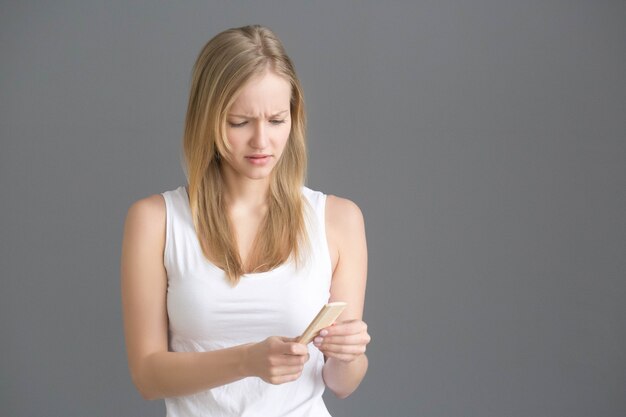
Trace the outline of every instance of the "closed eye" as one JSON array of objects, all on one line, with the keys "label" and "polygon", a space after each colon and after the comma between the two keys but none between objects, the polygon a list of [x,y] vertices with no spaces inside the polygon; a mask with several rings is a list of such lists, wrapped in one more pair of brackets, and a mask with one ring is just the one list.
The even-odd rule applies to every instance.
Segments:
[{"label": "closed eye", "polygon": [[240,123],[235,123],[229,122],[229,124],[230,126],[235,128],[238,127],[243,127],[247,122],[248,121],[244,121]]},{"label": "closed eye", "polygon": [[284,123],[287,121],[284,119],[280,120],[272,120],[269,122],[275,125],[279,125]]}]

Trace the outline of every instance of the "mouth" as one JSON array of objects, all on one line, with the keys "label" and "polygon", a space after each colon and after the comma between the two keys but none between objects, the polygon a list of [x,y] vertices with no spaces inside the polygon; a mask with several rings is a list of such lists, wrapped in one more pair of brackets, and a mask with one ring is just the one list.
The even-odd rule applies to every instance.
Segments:
[{"label": "mouth", "polygon": [[263,165],[267,163],[272,157],[272,155],[262,154],[254,154],[256,155],[251,155],[244,157],[251,163],[257,165]]}]

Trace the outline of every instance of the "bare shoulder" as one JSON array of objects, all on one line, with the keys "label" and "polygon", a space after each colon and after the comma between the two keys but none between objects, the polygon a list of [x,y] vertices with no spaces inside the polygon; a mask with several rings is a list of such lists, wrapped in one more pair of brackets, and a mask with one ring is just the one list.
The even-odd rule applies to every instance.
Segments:
[{"label": "bare shoulder", "polygon": [[362,212],[358,205],[352,201],[348,199],[328,194],[326,202],[326,221],[327,227],[332,232],[336,232],[340,233],[363,229],[364,225],[364,220]]},{"label": "bare shoulder", "polygon": [[143,286],[139,293],[147,293],[147,288],[153,288],[154,284],[161,285],[165,280],[163,258],[166,239],[166,212],[165,201],[161,195],[157,194],[135,201],[128,210],[124,230],[122,246],[121,267],[123,287],[127,293],[131,293],[130,288],[137,285]]},{"label": "bare shoulder", "polygon": [[165,207],[165,202],[162,195],[158,194],[154,194],[147,197],[139,199],[132,204],[129,209],[129,213],[139,213],[143,215],[154,216],[164,216],[166,208]]},{"label": "bare shoulder", "polygon": [[166,210],[164,198],[159,194],[155,194],[135,201],[130,207],[127,213],[125,228],[126,233],[134,235],[138,234],[145,238],[151,239],[163,235],[166,221]]}]

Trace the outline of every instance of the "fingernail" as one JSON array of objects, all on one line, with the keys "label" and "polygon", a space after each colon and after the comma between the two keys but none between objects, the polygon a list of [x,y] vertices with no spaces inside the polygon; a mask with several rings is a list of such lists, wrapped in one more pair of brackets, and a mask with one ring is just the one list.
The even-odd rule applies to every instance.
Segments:
[{"label": "fingernail", "polygon": [[321,337],[317,337],[314,339],[314,343],[319,344],[323,341],[323,338]]},{"label": "fingernail", "polygon": [[326,336],[328,333],[328,331],[326,330],[321,330],[320,333],[321,336]]}]

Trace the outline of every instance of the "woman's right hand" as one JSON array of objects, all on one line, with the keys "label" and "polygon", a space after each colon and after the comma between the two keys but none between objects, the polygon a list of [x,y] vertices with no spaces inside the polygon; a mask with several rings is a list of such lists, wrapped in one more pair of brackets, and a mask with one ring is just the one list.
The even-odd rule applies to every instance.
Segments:
[{"label": "woman's right hand", "polygon": [[291,338],[272,336],[260,342],[249,345],[246,354],[244,362],[244,367],[249,375],[256,376],[268,383],[277,385],[296,380],[301,375],[304,365],[309,360],[309,355],[307,346],[296,342],[296,338]]}]

